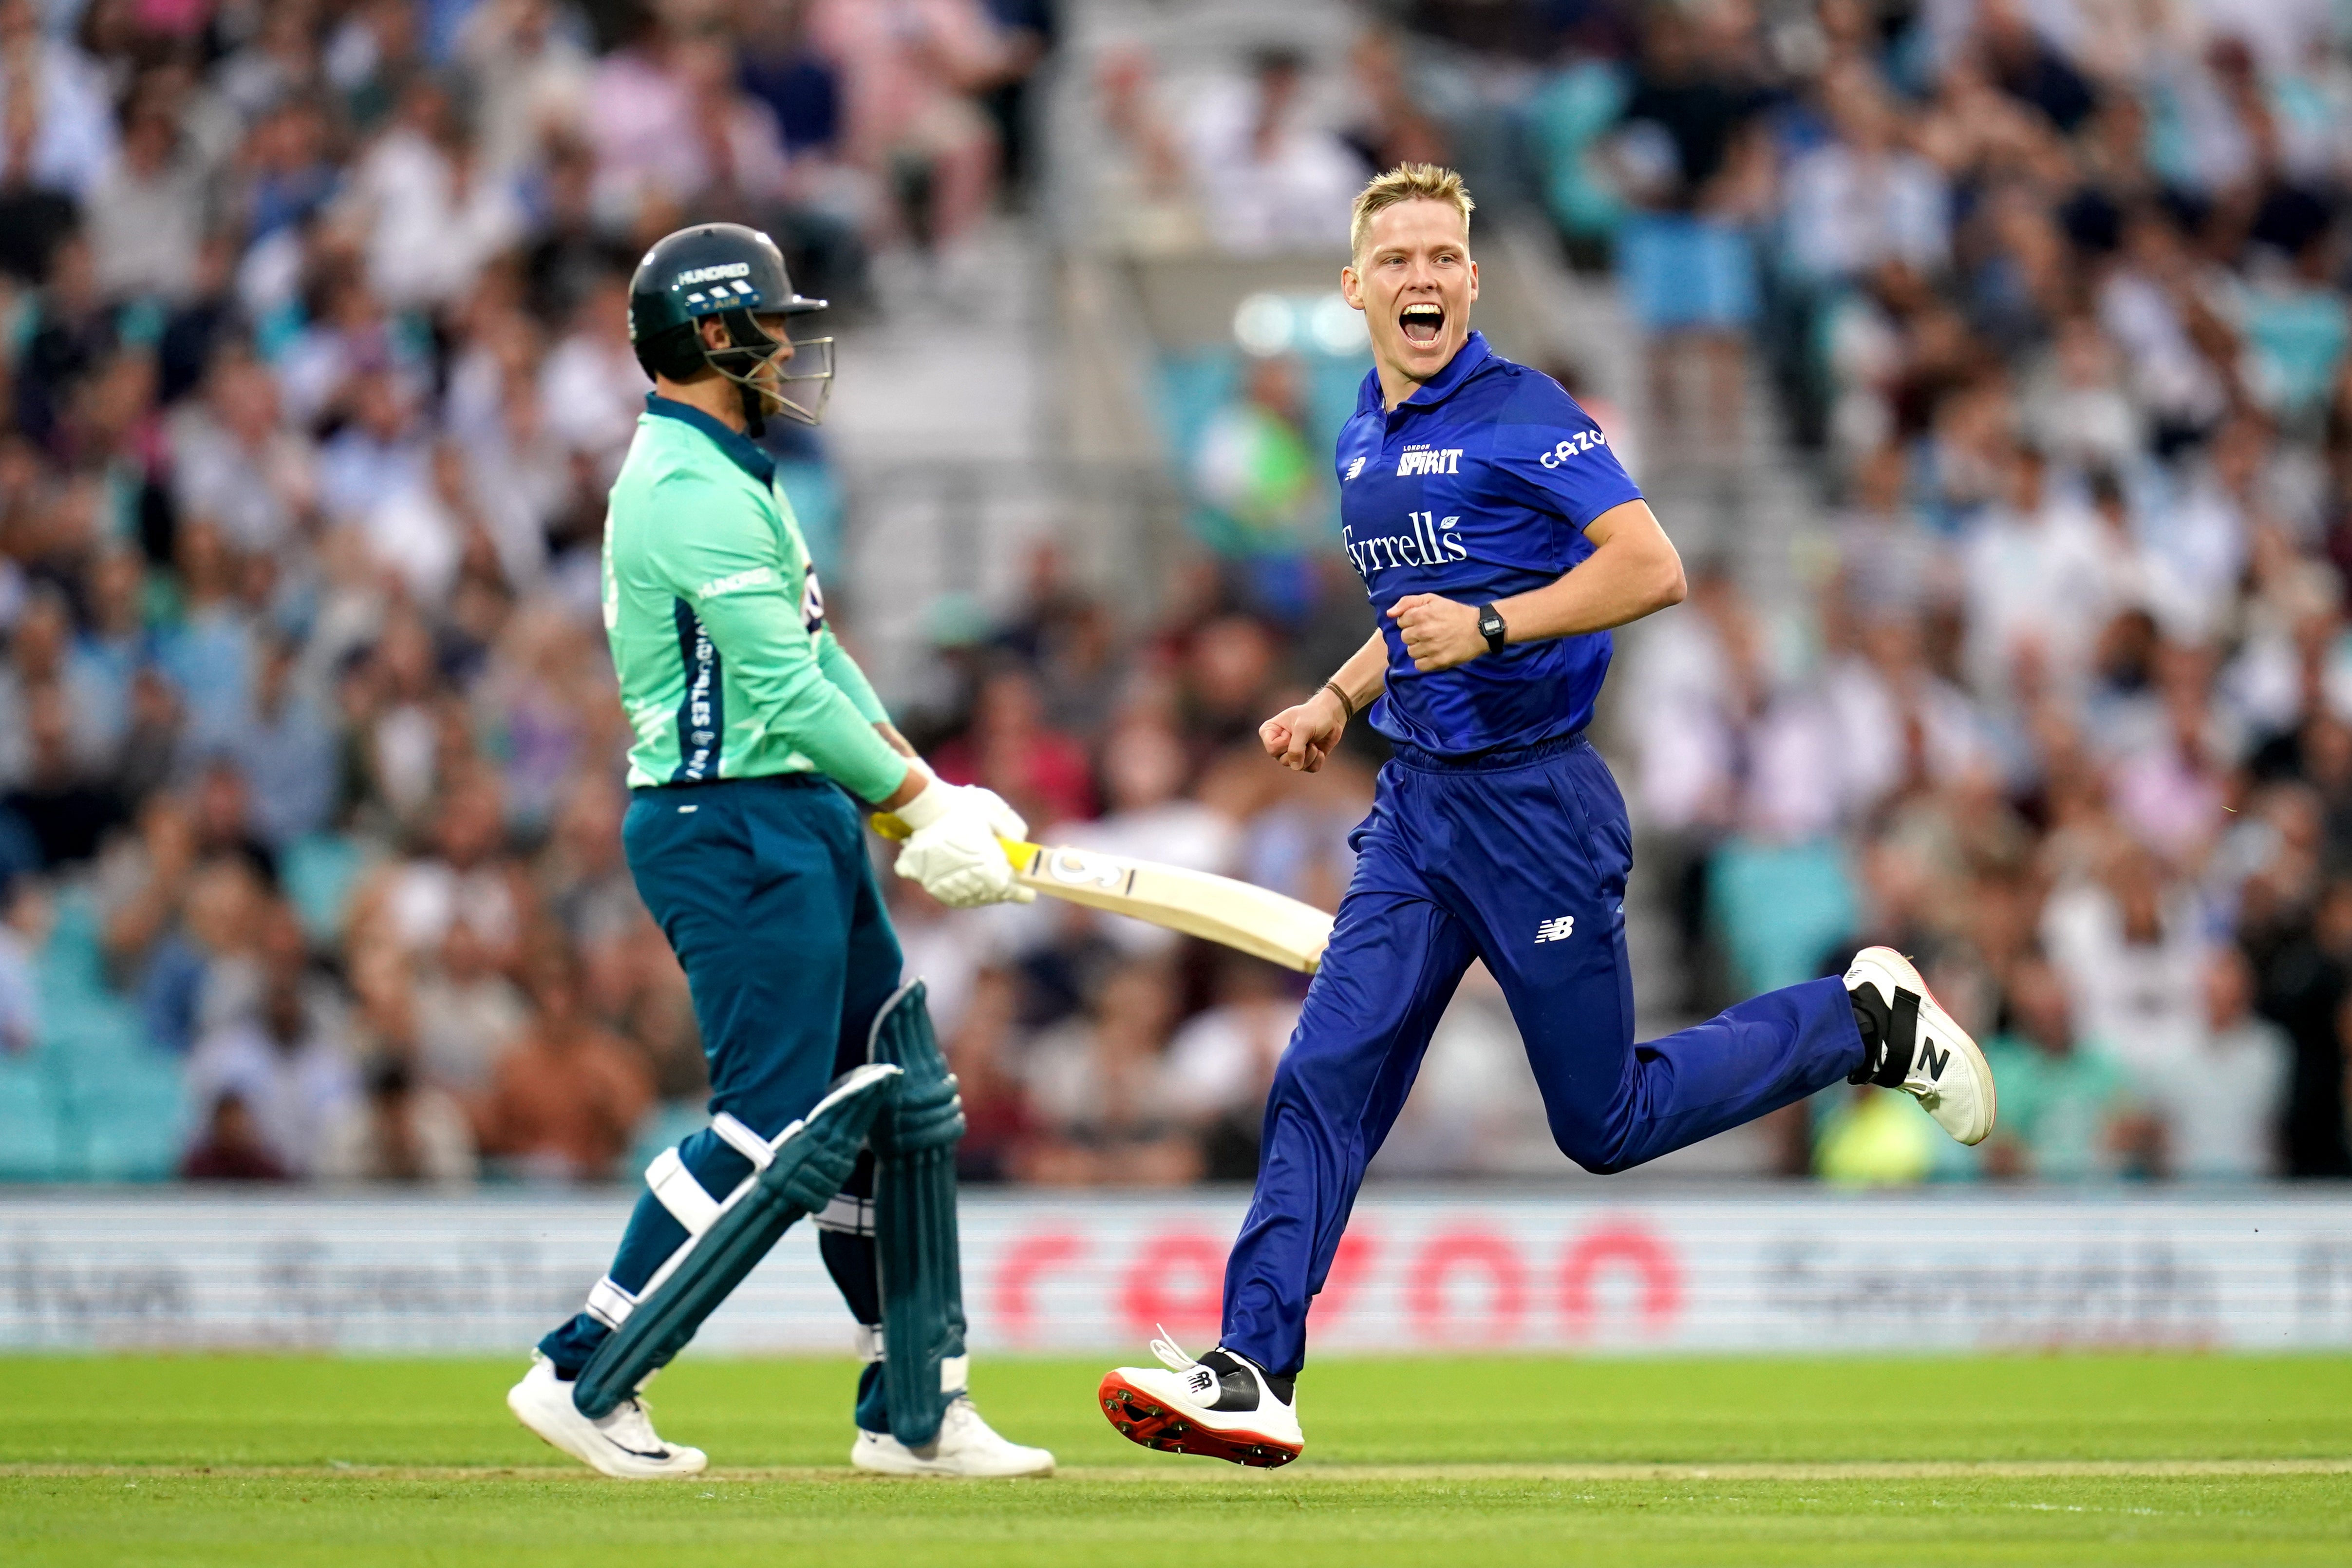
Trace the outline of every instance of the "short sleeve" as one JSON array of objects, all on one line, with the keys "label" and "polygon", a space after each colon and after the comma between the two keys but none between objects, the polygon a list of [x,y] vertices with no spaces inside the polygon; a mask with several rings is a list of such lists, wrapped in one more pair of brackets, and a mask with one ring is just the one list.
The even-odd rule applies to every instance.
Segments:
[{"label": "short sleeve", "polygon": [[1595,420],[1551,379],[1531,372],[1523,374],[1521,389],[1505,404],[1497,421],[1491,465],[1521,502],[1567,519],[1580,532],[1610,510],[1643,497]]}]

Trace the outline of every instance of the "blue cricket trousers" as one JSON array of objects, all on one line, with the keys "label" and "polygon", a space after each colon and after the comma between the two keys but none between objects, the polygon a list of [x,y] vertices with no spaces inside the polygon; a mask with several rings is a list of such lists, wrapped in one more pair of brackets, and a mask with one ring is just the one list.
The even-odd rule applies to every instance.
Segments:
[{"label": "blue cricket trousers", "polygon": [[1862,1062],[1864,1044],[1843,984],[1827,978],[1753,998],[1697,1026],[1637,1047],[1622,903],[1631,862],[1630,827],[1622,797],[1603,761],[1581,735],[1458,763],[1404,750],[1381,772],[1373,811],[1350,839],[1360,858],[1328,949],[1269,1092],[1255,1194],[1225,1273],[1223,1343],[1280,1374],[1303,1366],[1307,1304],[1323,1285],[1365,1171],[1402,1107],[1435,1026],[1474,957],[1499,981],[1523,1038],[1556,1142],[1570,1158],[1596,1173],[1622,1171],[1754,1119],[1845,1078]]},{"label": "blue cricket trousers", "polygon": [[[872,874],[858,811],[838,786],[821,777],[792,774],[635,791],[622,828],[626,858],[641,898],[672,945],[688,979],[709,1068],[712,1113],[729,1112],[769,1138],[813,1108],[835,1076],[864,1061],[873,1016],[899,984],[902,954]],[[641,1195],[609,1273],[634,1295],[687,1237],[684,1228],[649,1192]],[[880,1321],[871,1237],[825,1231],[820,1239],[827,1266],[860,1322]],[[709,1192],[722,1197],[751,1173],[751,1163],[707,1129],[680,1144],[681,1160]],[[542,1339],[540,1348],[567,1378],[583,1367],[609,1331],[584,1311]],[[861,1403],[861,1426],[886,1431],[877,1399]],[[870,1194],[870,1158],[862,1156],[851,1192]]]}]

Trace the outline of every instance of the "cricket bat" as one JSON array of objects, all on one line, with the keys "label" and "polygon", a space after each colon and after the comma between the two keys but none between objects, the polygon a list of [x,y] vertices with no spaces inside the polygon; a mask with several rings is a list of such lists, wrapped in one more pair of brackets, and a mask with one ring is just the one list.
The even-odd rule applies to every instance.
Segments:
[{"label": "cricket bat", "polygon": [[[1316,972],[1332,929],[1334,917],[1300,900],[1230,878],[1090,850],[999,839],[1022,885],[1060,900],[1125,915],[1213,942],[1297,971]],[[904,839],[910,830],[894,813],[876,813],[871,823],[885,838]]]}]

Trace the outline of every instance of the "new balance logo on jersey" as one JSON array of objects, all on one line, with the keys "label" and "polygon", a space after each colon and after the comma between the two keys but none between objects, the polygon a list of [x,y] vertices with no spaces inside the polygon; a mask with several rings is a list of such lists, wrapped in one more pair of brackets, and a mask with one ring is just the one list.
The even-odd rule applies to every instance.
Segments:
[{"label": "new balance logo on jersey", "polygon": [[1354,480],[1362,471],[1367,462],[1366,458],[1360,456],[1351,460],[1343,477],[1343,482]]},{"label": "new balance logo on jersey", "polygon": [[1466,542],[1454,531],[1461,519],[1455,514],[1440,519],[1428,510],[1407,513],[1412,531],[1406,535],[1381,536],[1364,540],[1355,539],[1350,529],[1343,528],[1343,544],[1359,574],[1369,584],[1375,572],[1400,566],[1431,566],[1469,559]]},{"label": "new balance logo on jersey", "polygon": [[1409,477],[1434,474],[1455,474],[1459,472],[1458,463],[1463,452],[1461,448],[1436,449],[1423,447],[1408,448],[1400,455],[1396,470],[1396,477]]},{"label": "new balance logo on jersey", "polygon": [[1538,944],[1569,940],[1572,936],[1574,929],[1574,916],[1567,915],[1544,921],[1539,923],[1534,940]]}]

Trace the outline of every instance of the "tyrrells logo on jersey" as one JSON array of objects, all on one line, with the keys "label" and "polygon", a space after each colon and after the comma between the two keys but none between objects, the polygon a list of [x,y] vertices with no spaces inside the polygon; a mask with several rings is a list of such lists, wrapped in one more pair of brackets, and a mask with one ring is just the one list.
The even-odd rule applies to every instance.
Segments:
[{"label": "tyrrells logo on jersey", "polygon": [[1441,474],[1458,474],[1463,448],[1434,449],[1425,446],[1408,447],[1400,456],[1395,472],[1398,478]]},{"label": "tyrrells logo on jersey", "polygon": [[1360,574],[1369,584],[1375,572],[1400,566],[1431,566],[1470,558],[1466,543],[1454,531],[1461,521],[1457,514],[1438,519],[1433,511],[1409,511],[1410,533],[1356,539],[1350,528],[1342,528],[1343,545]]}]

